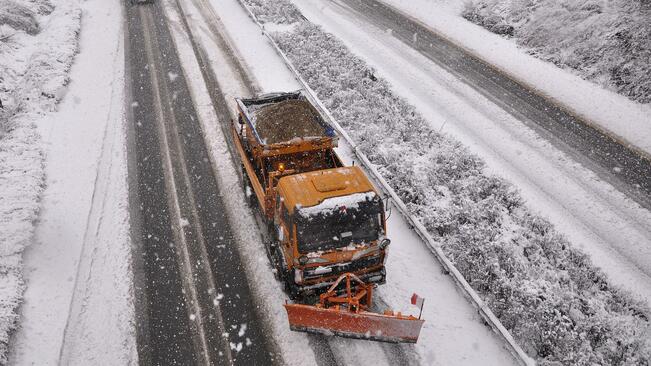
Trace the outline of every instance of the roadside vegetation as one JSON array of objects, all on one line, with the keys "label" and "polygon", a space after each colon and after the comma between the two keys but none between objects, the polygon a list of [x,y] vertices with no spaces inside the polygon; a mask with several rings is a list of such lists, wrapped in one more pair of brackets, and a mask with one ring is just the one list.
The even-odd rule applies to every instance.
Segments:
[{"label": "roadside vegetation", "polygon": [[288,10],[292,3],[285,1],[244,0],[259,18],[267,22],[294,23],[290,30],[274,33],[275,39],[319,97],[405,202],[410,210],[439,241],[443,249],[475,290],[479,293],[526,352],[543,365],[648,365],[651,358],[651,331],[648,306],[622,290],[611,285],[603,273],[593,265],[586,255],[574,247],[547,221],[534,213],[511,184],[498,177],[485,174],[485,163],[455,140],[434,130],[413,107],[392,92],[389,84],[350,51],[337,38],[298,16],[286,17],[295,12],[267,10],[275,6]]},{"label": "roadside vegetation", "polygon": [[651,1],[647,0],[504,0],[469,0],[461,16],[495,33],[512,38],[532,55],[560,66],[574,71],[584,78],[610,88],[631,99],[643,103],[651,103],[651,19]]},{"label": "roadside vegetation", "polygon": [[77,41],[81,15],[78,2],[56,2],[57,7],[49,0],[32,0],[28,1],[2,0],[0,4],[0,100],[2,104],[0,111],[0,364],[6,364],[9,340],[12,330],[17,326],[24,289],[22,255],[24,249],[33,240],[34,224],[38,214],[38,200],[43,189],[44,175],[44,155],[36,124],[41,123],[48,113],[54,111],[64,92],[68,79],[68,72],[77,49]]}]

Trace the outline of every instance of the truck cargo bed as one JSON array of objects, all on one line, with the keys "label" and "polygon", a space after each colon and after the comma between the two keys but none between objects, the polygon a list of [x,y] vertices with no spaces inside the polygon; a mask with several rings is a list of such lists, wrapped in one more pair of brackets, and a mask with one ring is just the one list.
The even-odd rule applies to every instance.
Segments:
[{"label": "truck cargo bed", "polygon": [[239,99],[238,104],[258,143],[266,146],[280,144],[284,144],[306,140],[332,139],[335,135],[333,128],[327,124],[320,114],[301,92],[297,91],[292,93],[279,93],[263,95],[253,99]]}]

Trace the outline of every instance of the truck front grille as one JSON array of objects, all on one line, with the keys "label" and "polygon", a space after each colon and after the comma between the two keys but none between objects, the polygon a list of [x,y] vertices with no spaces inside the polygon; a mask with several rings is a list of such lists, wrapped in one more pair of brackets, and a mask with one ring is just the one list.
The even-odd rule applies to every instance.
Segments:
[{"label": "truck front grille", "polygon": [[381,255],[375,255],[377,256],[366,257],[350,262],[343,264],[332,265],[326,267],[332,268],[331,272],[315,274],[315,269],[304,269],[304,279],[306,282],[312,279],[328,277],[337,277],[342,274],[348,272],[354,273],[366,269],[374,268],[381,265]]}]

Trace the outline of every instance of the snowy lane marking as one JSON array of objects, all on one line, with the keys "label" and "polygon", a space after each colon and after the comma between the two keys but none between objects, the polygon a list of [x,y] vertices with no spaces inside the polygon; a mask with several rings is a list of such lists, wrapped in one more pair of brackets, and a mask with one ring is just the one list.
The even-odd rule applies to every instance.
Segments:
[{"label": "snowy lane marking", "polygon": [[[206,126],[201,116],[197,114],[197,119],[192,118],[192,123],[185,123],[185,132],[184,145],[189,161],[200,160],[201,164],[193,165],[192,170],[199,174],[201,182],[197,182],[198,197],[205,201],[199,211],[208,238],[212,238],[216,244],[206,248],[216,279],[221,281],[217,283],[228,300],[220,302],[219,306],[226,319],[224,326],[231,328],[248,324],[245,339],[238,339],[236,334],[232,332],[227,333],[228,338],[233,340],[234,348],[237,353],[234,357],[237,364],[282,362],[277,354],[273,340],[264,335],[265,323],[260,321],[263,314],[259,312],[257,303],[253,298],[247,273],[241,271],[242,257],[238,248],[230,244],[233,239],[239,244],[236,233],[231,229],[232,221],[224,207],[222,185],[218,181],[218,170],[214,168],[214,159],[210,153],[211,142],[206,136],[212,128]],[[179,47],[186,48],[189,42],[193,45],[195,54],[200,51],[196,46],[180,2],[176,2],[176,6],[166,6],[171,25],[178,25],[173,22],[182,23],[183,27],[172,27],[174,47],[179,53]],[[199,112],[210,103],[200,102],[195,104]],[[197,97],[193,90],[189,90],[188,100],[194,101]],[[213,93],[219,93],[219,85],[215,82]],[[190,83],[198,76],[194,75],[185,79]],[[223,42],[216,47],[229,47]],[[183,64],[180,68],[185,69],[187,64]],[[226,59],[223,64],[230,65]],[[223,258],[230,258],[226,263]],[[257,347],[250,347],[255,343]]]},{"label": "snowy lane marking", "polygon": [[[212,362],[218,364],[270,364],[278,358],[276,353],[267,345],[271,343],[261,330],[257,307],[250,294],[247,277],[241,269],[242,263],[239,253],[232,243],[234,236],[223,205],[221,191],[211,164],[203,129],[196,112],[198,107],[188,86],[189,81],[178,56],[178,47],[172,34],[179,29],[174,23],[168,21],[160,6],[151,7],[158,33],[153,51],[154,57],[159,57],[156,83],[151,88],[157,92],[163,109],[166,140],[159,142],[170,149],[169,156],[162,156],[171,162],[160,162],[168,171],[170,164],[178,207],[169,207],[180,212],[166,226],[174,225],[174,230],[183,230],[187,252],[194,276],[193,281],[197,291],[196,298],[204,312],[203,316],[193,310],[189,316],[191,327],[201,321]],[[153,177],[171,175],[162,170]],[[245,332],[237,332],[232,329],[243,329],[243,324],[247,324]],[[148,124],[157,126],[162,122],[153,120]],[[163,232],[164,237],[172,237],[177,234]],[[163,349],[154,351],[157,356],[165,353]],[[159,130],[153,129],[149,134],[161,134]],[[185,283],[179,283],[175,288],[182,289]],[[201,345],[196,345],[197,352],[201,352]],[[175,78],[170,78],[170,73],[179,75]],[[211,270],[212,276],[206,276],[207,270]],[[187,339],[193,339],[194,335],[187,334]],[[155,187],[155,191],[164,192],[161,188]],[[165,179],[158,178],[159,182],[165,183]],[[181,221],[180,229],[175,221]],[[174,275],[174,279],[185,275]],[[168,319],[162,325],[174,320]],[[153,111],[149,115],[161,112]],[[223,301],[218,300],[223,294]]]}]

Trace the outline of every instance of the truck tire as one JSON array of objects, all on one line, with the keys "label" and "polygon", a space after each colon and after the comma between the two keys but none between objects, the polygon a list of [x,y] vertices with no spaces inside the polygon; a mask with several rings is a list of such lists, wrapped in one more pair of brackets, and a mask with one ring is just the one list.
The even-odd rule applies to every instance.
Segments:
[{"label": "truck tire", "polygon": [[275,257],[275,250],[277,246],[275,240],[266,240],[264,244],[266,253],[269,261],[273,269],[278,269],[277,259]]},{"label": "truck tire", "polygon": [[284,281],[288,276],[286,268],[285,262],[282,257],[282,252],[278,245],[273,250],[272,254],[272,258],[269,259],[276,273],[276,278],[281,281]]},{"label": "truck tire", "polygon": [[284,289],[287,293],[290,299],[290,300],[295,301],[300,299],[301,297],[298,288],[293,281],[293,279],[287,278],[285,282],[285,287]]}]

